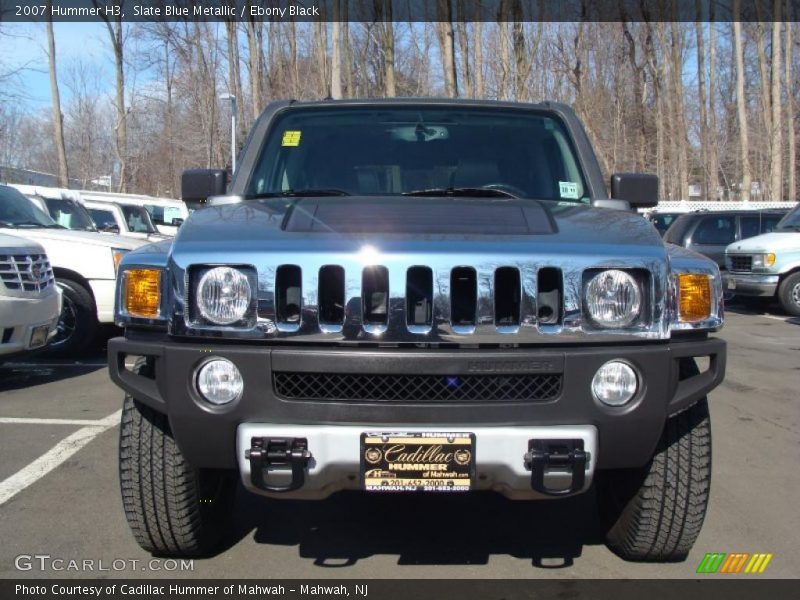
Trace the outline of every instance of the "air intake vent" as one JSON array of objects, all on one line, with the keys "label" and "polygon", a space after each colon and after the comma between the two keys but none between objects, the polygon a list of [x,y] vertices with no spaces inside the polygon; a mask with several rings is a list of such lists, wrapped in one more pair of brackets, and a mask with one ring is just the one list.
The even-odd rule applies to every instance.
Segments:
[{"label": "air intake vent", "polygon": [[364,269],[362,273],[362,308],[364,329],[372,333],[380,333],[385,331],[388,323],[389,301],[389,278],[388,269],[383,266],[371,266]]},{"label": "air intake vent", "polygon": [[319,316],[320,324],[324,326],[340,326],[344,323],[345,307],[345,272],[341,266],[330,265],[319,268]]},{"label": "air intake vent", "polygon": [[537,317],[540,324],[547,325],[554,325],[560,323],[562,316],[562,274],[560,269],[547,267],[539,270],[537,280]]},{"label": "air intake vent", "polygon": [[299,328],[301,317],[302,295],[301,270],[299,266],[293,265],[282,265],[277,268],[276,277],[276,319],[280,327]]},{"label": "air intake vent", "polygon": [[502,267],[495,270],[494,287],[494,317],[496,328],[511,328],[515,330],[520,322],[520,313],[521,291],[520,273],[518,269],[513,267]]},{"label": "air intake vent", "polygon": [[411,332],[426,333],[432,325],[433,283],[433,273],[431,267],[410,267],[407,272],[406,291],[406,307],[407,323]]},{"label": "air intake vent", "polygon": [[450,292],[451,296],[451,318],[453,329],[458,333],[473,333],[476,321],[477,299],[477,277],[476,270],[471,267],[458,267],[451,270]]}]

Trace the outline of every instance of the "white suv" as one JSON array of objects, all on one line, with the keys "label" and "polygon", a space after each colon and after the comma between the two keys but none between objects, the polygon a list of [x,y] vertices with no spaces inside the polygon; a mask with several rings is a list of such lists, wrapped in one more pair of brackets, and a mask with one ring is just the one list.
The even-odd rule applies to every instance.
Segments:
[{"label": "white suv", "polygon": [[99,323],[113,324],[114,318],[114,294],[116,275],[116,268],[124,253],[147,243],[147,241],[96,232],[68,230],[59,225],[19,191],[8,186],[0,185],[0,233],[23,236],[41,244],[50,258],[57,284],[63,292],[63,306],[57,334],[51,343],[51,349],[60,354],[66,355],[81,351],[93,340]]},{"label": "white suv", "polygon": [[13,236],[0,234],[0,360],[28,351],[44,347],[55,333],[61,306],[61,294],[47,256],[42,246],[31,241]]}]

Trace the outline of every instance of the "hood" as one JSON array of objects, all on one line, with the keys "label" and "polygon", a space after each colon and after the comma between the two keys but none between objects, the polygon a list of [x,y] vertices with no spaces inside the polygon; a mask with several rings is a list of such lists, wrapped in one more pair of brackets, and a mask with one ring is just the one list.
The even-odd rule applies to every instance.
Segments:
[{"label": "hood", "polygon": [[147,243],[147,241],[132,238],[128,238],[113,234],[63,229],[29,228],[21,229],[6,229],[0,229],[1,233],[10,233],[15,235],[24,236],[35,241],[41,240],[70,242],[105,247],[132,250]]},{"label": "hood", "polygon": [[800,232],[792,231],[781,231],[768,233],[732,243],[726,249],[726,253],[774,252],[774,251],[790,249],[800,249]]},{"label": "hood", "polygon": [[390,250],[401,251],[409,246],[428,246],[428,242],[447,242],[450,249],[463,243],[473,249],[485,245],[500,247],[507,245],[557,248],[566,245],[572,251],[579,247],[587,252],[619,253],[625,246],[650,247],[657,253],[664,253],[663,243],[656,230],[638,214],[575,204],[507,198],[490,198],[360,197],[343,197],[253,200],[208,207],[194,212],[183,225],[177,234],[178,247],[188,250],[197,243],[199,249],[211,242],[225,243],[226,247],[239,246],[281,251],[345,251],[371,244]]},{"label": "hood", "polygon": [[44,252],[43,248],[38,244],[31,240],[18,236],[0,233],[0,253],[5,252],[11,249],[30,249],[39,252]]}]

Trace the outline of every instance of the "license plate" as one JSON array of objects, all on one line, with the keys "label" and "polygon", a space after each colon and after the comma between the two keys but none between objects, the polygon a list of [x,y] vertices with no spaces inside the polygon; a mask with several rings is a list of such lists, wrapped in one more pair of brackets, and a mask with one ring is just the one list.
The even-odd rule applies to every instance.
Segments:
[{"label": "license plate", "polygon": [[361,437],[361,478],[363,490],[374,492],[454,492],[469,491],[474,480],[475,464],[475,437],[473,433],[427,432],[364,432]]},{"label": "license plate", "polygon": [[735,290],[736,288],[736,281],[733,279],[728,279],[727,282],[727,289],[731,290]]},{"label": "license plate", "polygon": [[34,328],[32,332],[29,347],[31,349],[38,348],[45,345],[47,341],[49,330],[49,325],[42,325]]}]

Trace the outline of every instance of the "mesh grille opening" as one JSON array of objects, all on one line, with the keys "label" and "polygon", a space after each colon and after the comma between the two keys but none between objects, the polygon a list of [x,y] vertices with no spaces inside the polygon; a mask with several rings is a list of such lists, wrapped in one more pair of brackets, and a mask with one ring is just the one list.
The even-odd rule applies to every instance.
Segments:
[{"label": "mesh grille opening", "polygon": [[435,402],[482,402],[495,401],[518,402],[541,402],[556,399],[561,392],[562,374],[446,375],[357,374],[290,372],[273,372],[274,391],[280,397],[293,400],[386,402],[424,403]]}]

